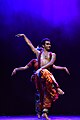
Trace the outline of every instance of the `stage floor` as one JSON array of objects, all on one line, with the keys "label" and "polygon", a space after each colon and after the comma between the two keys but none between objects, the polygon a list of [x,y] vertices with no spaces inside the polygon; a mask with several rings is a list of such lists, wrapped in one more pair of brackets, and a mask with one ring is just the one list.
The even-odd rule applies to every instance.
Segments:
[{"label": "stage floor", "polygon": [[[4,116],[0,116],[0,120],[45,120],[45,118],[41,118],[39,119],[35,116],[27,116],[23,117],[25,116],[18,117]],[[80,120],[80,116],[50,116],[48,117],[52,120]]]}]

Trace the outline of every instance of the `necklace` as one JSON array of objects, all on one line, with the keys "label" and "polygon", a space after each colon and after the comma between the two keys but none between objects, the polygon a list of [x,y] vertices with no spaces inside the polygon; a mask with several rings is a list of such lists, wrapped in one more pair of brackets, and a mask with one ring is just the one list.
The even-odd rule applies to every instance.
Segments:
[{"label": "necklace", "polygon": [[47,59],[47,55],[44,55],[44,58]]},{"label": "necklace", "polygon": [[47,59],[48,58],[48,54],[43,54],[44,58]]}]

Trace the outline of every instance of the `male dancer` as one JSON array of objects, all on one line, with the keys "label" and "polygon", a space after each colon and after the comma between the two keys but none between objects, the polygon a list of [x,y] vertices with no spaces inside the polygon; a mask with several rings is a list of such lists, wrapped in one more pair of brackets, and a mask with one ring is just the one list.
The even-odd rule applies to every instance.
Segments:
[{"label": "male dancer", "polygon": [[[32,59],[27,65],[23,67],[15,68],[12,73],[12,75],[15,75],[17,71],[25,70],[31,67],[33,67],[35,71],[38,69],[38,63],[37,59]],[[55,69],[64,70],[69,74],[69,72],[67,68],[65,67],[64,67],[53,65],[54,70]],[[36,109],[36,110],[38,117],[39,119],[40,117],[40,113],[39,115],[40,110],[38,110],[39,108],[37,106],[37,102],[39,102],[39,99],[37,99],[36,102],[36,107],[35,105]],[[64,93],[59,87],[57,92],[59,92],[57,94],[63,95]],[[35,78],[34,80],[36,88],[37,90],[37,82]],[[38,92],[37,94],[37,98],[39,96]],[[53,82],[57,81],[54,79],[56,78],[52,79],[56,81]],[[32,76],[33,76],[33,75],[32,74]],[[53,75],[53,77],[54,77],[54,76]],[[57,84],[58,84],[58,83],[57,82]]]},{"label": "male dancer", "polygon": [[56,58],[56,54],[54,53],[49,52],[50,48],[51,48],[51,44],[49,39],[47,38],[46,38],[41,42],[43,49],[41,52],[36,49],[28,38],[23,34],[18,34],[17,37],[22,37],[20,36],[24,37],[24,38],[27,43],[31,48],[34,53],[35,53],[38,60],[38,70],[37,70],[35,75],[38,77],[36,77],[37,79],[39,84],[38,85],[38,90],[40,94],[40,98],[41,104],[37,104],[39,105],[38,107],[40,108],[41,106],[41,108],[43,112],[42,116],[46,118],[46,120],[50,120],[49,119],[47,115],[48,110],[51,106],[52,100],[55,101],[58,97],[57,93],[54,89],[53,87],[52,89],[53,81],[55,84],[58,91],[59,89],[59,87],[52,74],[53,73],[50,73],[51,66],[54,64]]}]

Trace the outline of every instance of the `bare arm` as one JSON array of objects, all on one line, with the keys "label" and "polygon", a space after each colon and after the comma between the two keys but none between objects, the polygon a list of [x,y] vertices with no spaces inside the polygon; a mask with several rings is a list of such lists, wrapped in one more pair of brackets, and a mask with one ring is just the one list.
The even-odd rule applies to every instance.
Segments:
[{"label": "bare arm", "polygon": [[55,69],[64,70],[69,74],[70,74],[68,69],[65,67],[57,66],[53,64],[53,68]]},{"label": "bare arm", "polygon": [[36,55],[37,57],[40,52],[41,51],[39,51],[35,48],[31,42],[26,36],[25,34],[18,34],[15,36],[20,37],[24,37],[24,39],[28,45],[29,45],[31,49]]},{"label": "bare arm", "polygon": [[36,62],[36,59],[32,59],[27,65],[23,67],[15,68],[12,73],[12,75],[16,74],[17,71],[21,70],[25,70],[33,66],[34,66],[34,62]]},{"label": "bare arm", "polygon": [[15,74],[16,74],[16,72],[21,70],[25,70],[29,68],[29,66],[25,65],[27,66],[23,67],[15,68],[12,73],[11,76]]},{"label": "bare arm", "polygon": [[57,66],[53,64],[53,68],[55,69],[64,70],[65,67]]}]

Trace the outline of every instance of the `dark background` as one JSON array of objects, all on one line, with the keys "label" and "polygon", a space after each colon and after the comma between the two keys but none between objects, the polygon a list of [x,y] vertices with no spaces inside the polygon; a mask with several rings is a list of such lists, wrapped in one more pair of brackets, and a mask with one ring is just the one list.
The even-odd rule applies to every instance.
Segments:
[{"label": "dark background", "polygon": [[[35,114],[35,88],[34,83],[30,82],[30,77],[32,73],[32,69],[17,72],[17,74],[11,77],[12,70],[16,67],[24,66],[33,58],[35,58],[35,56],[32,52],[28,45],[26,43],[23,38],[16,38],[15,35],[19,33],[24,33],[31,41],[35,47],[38,45],[43,38],[47,37],[52,40],[51,41],[52,45],[51,51],[56,53],[57,56],[55,64],[58,65],[62,66],[66,66],[69,70],[70,72],[70,76],[64,71],[57,70],[53,70],[53,73],[57,81],[62,89],[65,93],[62,97],[61,95],[58,100],[54,103],[53,104],[51,109],[50,110],[50,114],[55,114],[60,115],[58,114],[69,115],[79,115],[80,113],[80,60],[80,11],[79,7],[80,5],[78,2],[78,6],[76,6],[78,9],[78,15],[76,20],[72,19],[70,22],[68,17],[66,20],[61,19],[64,21],[60,24],[58,20],[56,25],[55,20],[53,23],[42,18],[41,17],[40,10],[39,14],[33,14],[36,13],[32,10],[30,14],[29,10],[30,10],[32,2],[28,2],[28,8],[25,6],[26,1],[23,5],[21,1],[14,2],[16,1],[9,2],[9,0],[3,1],[5,0],[1,1],[0,0],[1,5],[0,10],[0,78],[0,115],[24,115]],[[36,10],[35,11],[42,9],[38,9],[38,5]],[[71,13],[75,14],[75,10]],[[51,14],[49,14],[53,16],[55,15]],[[70,15],[68,11],[69,16],[70,18]],[[19,4],[17,3],[20,2]]]}]

